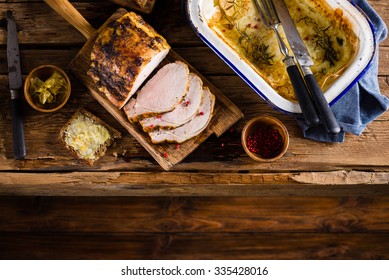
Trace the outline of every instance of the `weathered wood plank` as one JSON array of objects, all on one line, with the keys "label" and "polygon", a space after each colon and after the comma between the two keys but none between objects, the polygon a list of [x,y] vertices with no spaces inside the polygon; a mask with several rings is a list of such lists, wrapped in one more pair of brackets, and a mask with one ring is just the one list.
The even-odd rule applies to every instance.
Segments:
[{"label": "weathered wood plank", "polygon": [[[21,66],[22,74],[26,75],[33,69],[41,65],[48,64],[53,64],[58,66],[65,70],[68,70],[69,63],[74,57],[78,53],[79,49],[75,48],[53,49],[55,48],[47,49],[39,49],[36,48],[32,49],[20,49],[21,62]],[[6,60],[6,52],[0,52],[0,60],[5,62],[0,64],[0,75],[7,75],[8,72]],[[5,85],[3,86],[7,86],[6,80],[4,81]],[[0,80],[3,84],[3,77]],[[61,55],[57,55],[60,51]]]},{"label": "weathered wood plank", "polygon": [[[5,11],[10,9],[16,11],[15,16],[19,29],[19,40],[21,44],[51,44],[78,45],[82,46],[86,41],[82,34],[80,33],[65,20],[42,1],[43,2],[33,2],[28,4],[22,3],[0,3],[0,14],[4,14]],[[155,29],[165,37],[170,44],[204,45],[189,25],[185,17],[181,11],[181,1],[175,0],[175,4],[170,0],[169,3],[165,1],[157,1],[155,9],[158,9],[158,14],[144,15],[145,20],[155,27]],[[89,1],[87,2],[78,2],[72,3],[76,8],[96,30],[121,6],[108,1]],[[6,29],[0,28],[0,45],[4,45],[6,41]],[[178,17],[171,17],[172,13]]]},{"label": "weathered wood plank", "polygon": [[[18,35],[20,44],[39,44],[37,45],[47,44],[78,45],[82,46],[86,40],[84,36],[68,23],[45,3],[43,1],[26,4],[24,3],[10,3],[0,4],[0,13],[4,14],[6,10],[10,9],[14,11],[14,15],[18,26]],[[111,2],[97,2],[89,1],[91,2],[74,3],[74,5],[92,26],[99,26],[119,7]],[[1,44],[6,44],[6,29],[0,28],[0,40]]]},{"label": "weathered wood plank", "polygon": [[331,196],[389,195],[389,174],[385,172],[347,172],[343,171],[335,172],[270,173],[264,174],[220,173],[154,172],[112,172],[95,172],[39,173],[2,172],[0,179],[0,195],[88,196],[259,196],[279,196],[283,195],[290,196]]},{"label": "weathered wood plank", "polygon": [[0,232],[5,233],[81,233],[164,233],[267,233],[271,232],[282,233],[387,233],[389,229],[389,197],[280,197],[190,197],[186,198],[156,197],[141,198],[125,197],[0,197]]},{"label": "weathered wood plank", "polygon": [[226,234],[216,233],[196,235],[192,234],[147,234],[143,233],[131,234],[119,234],[105,233],[89,235],[77,234],[68,234],[0,233],[0,259],[129,259],[262,259],[375,259],[389,259],[389,234],[383,234],[297,234]]}]

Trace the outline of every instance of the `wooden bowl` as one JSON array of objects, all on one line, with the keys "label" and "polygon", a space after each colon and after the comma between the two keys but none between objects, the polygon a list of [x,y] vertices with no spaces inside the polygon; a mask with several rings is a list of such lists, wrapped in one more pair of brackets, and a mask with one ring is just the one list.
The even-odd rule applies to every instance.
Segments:
[{"label": "wooden bowl", "polygon": [[263,115],[254,118],[247,122],[242,131],[241,138],[242,145],[248,156],[254,160],[263,162],[274,161],[282,157],[288,148],[289,144],[289,134],[283,123],[276,118],[270,116]]},{"label": "wooden bowl", "polygon": [[[71,84],[68,75],[60,68],[54,65],[41,65],[30,72],[25,81],[24,86],[24,92],[25,98],[31,107],[32,107],[38,111],[48,113],[56,111],[63,107],[69,99],[71,91]],[[30,88],[31,82],[35,77],[39,77],[42,81],[46,80],[56,71],[65,78],[67,85],[67,89],[65,93],[61,98],[61,100],[52,104],[45,104],[43,105],[33,99],[30,93]]]}]

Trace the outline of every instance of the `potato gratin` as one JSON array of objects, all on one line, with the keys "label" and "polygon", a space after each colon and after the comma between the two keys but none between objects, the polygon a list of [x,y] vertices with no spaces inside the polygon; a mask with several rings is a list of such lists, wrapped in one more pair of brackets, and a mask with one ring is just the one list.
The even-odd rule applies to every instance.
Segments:
[{"label": "potato gratin", "polygon": [[[271,86],[282,96],[291,101],[296,101],[291,83],[288,77],[285,66],[282,61],[283,57],[279,50],[275,33],[271,30],[265,28],[256,9],[252,0],[213,0],[217,11],[208,22],[209,26],[232,48]],[[352,30],[351,24],[344,17],[341,9],[333,9],[323,0],[284,0],[300,34],[304,41],[315,64],[311,68],[323,92],[342,74],[357,52],[359,40]],[[284,34],[282,34],[286,42]]]}]

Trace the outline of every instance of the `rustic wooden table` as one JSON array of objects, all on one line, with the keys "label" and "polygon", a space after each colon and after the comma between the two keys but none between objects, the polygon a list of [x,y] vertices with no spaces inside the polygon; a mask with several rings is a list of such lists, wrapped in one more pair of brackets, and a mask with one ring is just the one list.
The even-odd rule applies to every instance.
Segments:
[{"label": "rustic wooden table", "polygon": [[[0,42],[2,46],[0,70],[0,244],[0,258],[389,258],[389,114],[385,114],[369,125],[361,136],[347,135],[344,143],[333,144],[317,142],[305,139],[293,118],[273,110],[259,97],[197,37],[185,18],[180,0],[157,1],[152,14],[143,17],[166,38],[176,52],[203,75],[243,111],[244,117],[220,137],[212,135],[195,151],[169,171],[164,171],[140,144],[91,96],[86,89],[70,72],[73,93],[66,106],[56,113],[42,114],[25,104],[25,136],[27,155],[25,160],[13,159],[12,132],[5,47],[6,43],[6,28],[0,28]],[[5,10],[13,10],[19,27],[22,71],[24,75],[37,66],[44,64],[54,64],[66,69],[86,41],[85,37],[42,1],[21,0],[17,1],[0,1],[0,11],[3,18]],[[57,140],[58,130],[80,106],[85,107],[121,132],[123,136],[93,168],[77,162]],[[244,153],[240,143],[240,134],[245,121],[260,114],[273,115],[283,121],[290,133],[290,146],[283,159],[270,163],[256,163]],[[72,1],[83,16],[97,29],[120,7],[111,1]],[[379,48],[379,80],[382,93],[389,96],[388,71],[388,39]],[[369,1],[385,20],[389,24],[389,2],[382,0]]]}]

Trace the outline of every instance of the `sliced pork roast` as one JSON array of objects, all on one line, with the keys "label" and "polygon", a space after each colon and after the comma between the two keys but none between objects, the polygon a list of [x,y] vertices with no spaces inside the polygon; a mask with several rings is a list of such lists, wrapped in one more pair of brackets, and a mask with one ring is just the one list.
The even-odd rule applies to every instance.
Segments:
[{"label": "sliced pork roast", "polygon": [[95,82],[98,89],[118,108],[122,108],[150,74],[168,54],[170,47],[165,39],[160,35],[138,15],[132,12],[128,12],[119,19],[109,24],[98,36],[94,44],[91,54],[91,65],[88,74]]},{"label": "sliced pork roast", "polygon": [[158,127],[163,127],[174,128],[182,125],[186,123],[192,119],[197,112],[201,104],[203,96],[202,81],[199,76],[193,73],[189,73],[189,85],[187,94],[183,100],[173,111],[140,120],[143,130],[147,132],[154,129]]},{"label": "sliced pork roast", "polygon": [[214,96],[207,87],[204,87],[203,94],[204,94],[201,105],[197,113],[190,121],[183,125],[179,127],[172,129],[168,129],[162,128],[149,132],[149,134],[153,143],[170,142],[174,142],[181,143],[200,134],[208,125],[211,119],[213,112],[215,102],[215,98]]},{"label": "sliced pork roast", "polygon": [[187,93],[189,85],[189,70],[187,64],[178,61],[173,63],[170,63],[164,66],[138,91],[136,99],[132,98],[124,108],[124,110],[130,121],[138,121],[140,117],[153,116],[174,110],[184,99]]}]

